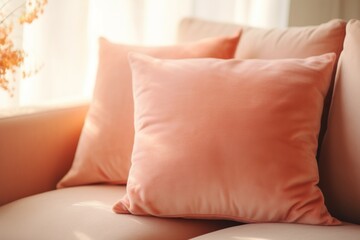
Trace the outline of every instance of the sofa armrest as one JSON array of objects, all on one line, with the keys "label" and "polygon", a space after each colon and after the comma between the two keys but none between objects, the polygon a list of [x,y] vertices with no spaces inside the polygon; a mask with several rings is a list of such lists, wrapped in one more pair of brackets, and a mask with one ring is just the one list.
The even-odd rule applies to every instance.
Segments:
[{"label": "sofa armrest", "polygon": [[71,166],[86,113],[89,105],[85,103],[74,106],[60,107],[44,110],[30,110],[30,113],[20,114],[4,117],[0,117],[0,206],[4,204],[20,198],[50,190],[55,189],[56,184],[69,169]]}]

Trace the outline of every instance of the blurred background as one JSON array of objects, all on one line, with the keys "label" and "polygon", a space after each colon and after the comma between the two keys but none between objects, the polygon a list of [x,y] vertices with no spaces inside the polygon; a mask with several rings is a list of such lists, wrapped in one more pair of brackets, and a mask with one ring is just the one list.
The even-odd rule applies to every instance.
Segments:
[{"label": "blurred background", "polygon": [[15,40],[16,44],[22,47],[28,55],[25,66],[43,66],[38,74],[30,78],[16,82],[16,89],[14,97],[9,97],[6,92],[0,90],[0,109],[11,108],[22,106],[65,101],[74,101],[91,98],[95,80],[97,61],[97,41],[99,36],[103,36],[115,42],[140,45],[162,45],[175,43],[177,26],[182,18],[189,16],[217,21],[228,22],[267,28],[283,28],[291,26],[318,25],[334,18],[350,19],[355,18],[360,19],[360,0],[80,0],[49,0],[44,13],[38,20],[29,25],[16,29]]}]

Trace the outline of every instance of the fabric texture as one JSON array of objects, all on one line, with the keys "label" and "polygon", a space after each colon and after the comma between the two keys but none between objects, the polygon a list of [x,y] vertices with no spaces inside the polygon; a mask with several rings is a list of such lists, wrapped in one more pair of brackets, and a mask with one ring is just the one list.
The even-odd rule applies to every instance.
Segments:
[{"label": "fabric texture", "polygon": [[304,59],[260,60],[231,60],[209,59],[163,60],[133,53],[128,57],[132,67],[135,110],[135,136],[129,180],[127,186],[127,195],[114,206],[114,212],[167,217],[201,218],[212,219],[227,219],[245,222],[295,222],[299,223],[332,225],[340,223],[330,216],[324,204],[323,196],[318,186],[318,171],[315,157],[323,101],[329,87],[335,54],[330,53],[325,55]]},{"label": "fabric texture", "polygon": [[150,217],[142,217],[127,215],[122,215],[114,214],[111,207],[118,197],[125,194],[125,186],[107,185],[92,185],[90,186],[82,186],[55,190],[25,198],[0,207],[0,239],[5,240],[86,240],[167,240],[171,239],[178,240],[188,239],[230,226],[234,226],[234,222],[175,219],[165,219]]},{"label": "fabric texture", "polygon": [[[179,30],[178,39],[181,42],[194,41],[204,37],[215,36],[234,33],[242,28],[242,35],[235,57],[241,59],[259,59],[302,58],[333,52],[339,57],[341,52],[345,35],[346,22],[343,20],[335,19],[323,24],[315,26],[291,27],[280,29],[281,28],[266,29],[234,24],[216,22],[194,18],[186,18],[181,22]],[[319,138],[319,143],[321,145],[327,126],[327,119],[331,100],[333,83],[331,86],[325,101]],[[332,81],[334,81],[335,73],[334,70]],[[318,156],[320,151],[319,147]]]},{"label": "fabric texture", "polygon": [[319,226],[299,224],[277,223],[263,223],[259,224],[247,224],[228,228],[200,236],[192,239],[193,240],[232,240],[236,239],[241,240],[303,240],[338,240],[342,239],[351,240],[358,240],[360,235],[360,225],[347,224],[343,224],[339,226]]},{"label": "fabric texture", "polygon": [[321,188],[323,189],[329,209],[334,215],[343,220],[360,224],[360,150],[359,146],[360,134],[360,47],[360,20],[350,20],[347,25],[344,49],[341,55],[337,72],[332,103],[329,116],[328,130],[325,136],[319,163],[320,164]]},{"label": "fabric texture", "polygon": [[72,167],[65,177],[59,182],[58,187],[63,187],[86,184],[99,183],[125,184],[127,180],[133,143],[134,134],[133,125],[133,101],[131,81],[131,73],[127,58],[128,51],[139,52],[162,58],[197,58],[202,57],[225,58],[233,58],[240,35],[240,31],[238,33],[230,37],[221,37],[205,39],[197,42],[180,45],[161,47],[138,47],[112,43],[104,39],[100,39],[99,63],[96,84],[92,101],[85,122],[77,149]]}]

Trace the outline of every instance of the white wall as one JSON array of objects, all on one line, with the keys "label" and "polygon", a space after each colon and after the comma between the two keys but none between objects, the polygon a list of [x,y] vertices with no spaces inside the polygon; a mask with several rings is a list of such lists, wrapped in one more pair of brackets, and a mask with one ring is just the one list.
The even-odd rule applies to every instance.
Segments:
[{"label": "white wall", "polygon": [[39,73],[28,79],[21,80],[20,93],[20,103],[33,104],[48,101],[48,99],[64,98],[77,95],[80,89],[82,89],[86,78],[87,62],[88,56],[87,47],[87,27],[88,1],[61,0],[50,0],[47,5],[44,14],[30,25],[24,26],[24,49],[28,56],[26,59],[27,63],[27,69],[30,70],[41,67]]},{"label": "white wall", "polygon": [[339,18],[347,20],[354,18],[360,19],[360,0],[291,0],[290,4],[289,15],[289,26],[293,26],[314,25],[326,22],[330,20],[330,19]]}]

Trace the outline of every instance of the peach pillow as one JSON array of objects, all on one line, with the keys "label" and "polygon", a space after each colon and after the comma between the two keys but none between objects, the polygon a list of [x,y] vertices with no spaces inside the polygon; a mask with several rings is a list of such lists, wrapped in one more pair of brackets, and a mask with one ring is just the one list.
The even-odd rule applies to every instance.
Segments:
[{"label": "peach pillow", "polygon": [[187,44],[163,47],[138,47],[112,43],[104,39],[100,39],[99,63],[96,84],[94,92],[93,100],[90,106],[81,135],[73,164],[70,170],[62,180],[58,183],[58,187],[65,187],[84,184],[101,183],[123,184],[127,182],[130,160],[133,144],[134,133],[133,126],[133,100],[131,82],[131,73],[127,58],[128,51],[133,51],[145,53],[154,56],[162,58],[196,58],[203,57],[226,58],[233,58],[240,35],[240,33],[231,37],[227,37],[211,38],[192,43]]},{"label": "peach pillow", "polygon": [[[202,38],[216,35],[233,33],[237,29],[242,28],[242,34],[235,57],[241,59],[251,59],[255,58],[260,59],[299,58],[303,58],[333,52],[337,53],[337,59],[341,53],[345,35],[346,21],[339,19],[334,19],[326,23],[315,26],[309,26],[265,29],[226,23],[221,23],[193,18],[185,18],[180,25],[179,34],[179,42],[191,41]],[[327,120],[331,99],[331,90],[333,85],[330,85],[330,90],[325,102],[319,138],[319,143],[321,144],[327,125]],[[333,80],[335,75],[334,71]]]},{"label": "peach pillow", "polygon": [[135,134],[134,147],[126,195],[114,206],[114,212],[171,217],[218,219],[227,219],[245,222],[290,222],[331,225],[340,223],[330,216],[324,204],[323,196],[317,185],[319,179],[316,158],[317,141],[324,98],[329,86],[334,62],[336,57],[333,53],[304,59],[262,60],[231,60],[207,59],[163,60],[133,53],[129,57],[132,68],[135,110]]},{"label": "peach pillow", "polygon": [[297,27],[265,29],[250,27],[244,27],[243,36],[239,45],[236,57],[244,59],[254,58],[267,59],[290,57],[303,58],[330,52],[336,52],[338,58],[342,49],[342,45],[345,35],[346,21],[339,19],[334,19],[330,21],[316,26],[309,26]]},{"label": "peach pillow", "polygon": [[319,161],[319,167],[321,179],[320,185],[324,193],[326,202],[329,207],[330,212],[342,220],[355,223],[360,224],[360,138],[360,20],[350,20],[347,25],[344,49],[341,55],[337,72],[332,103],[329,116],[328,129],[325,136]]}]

